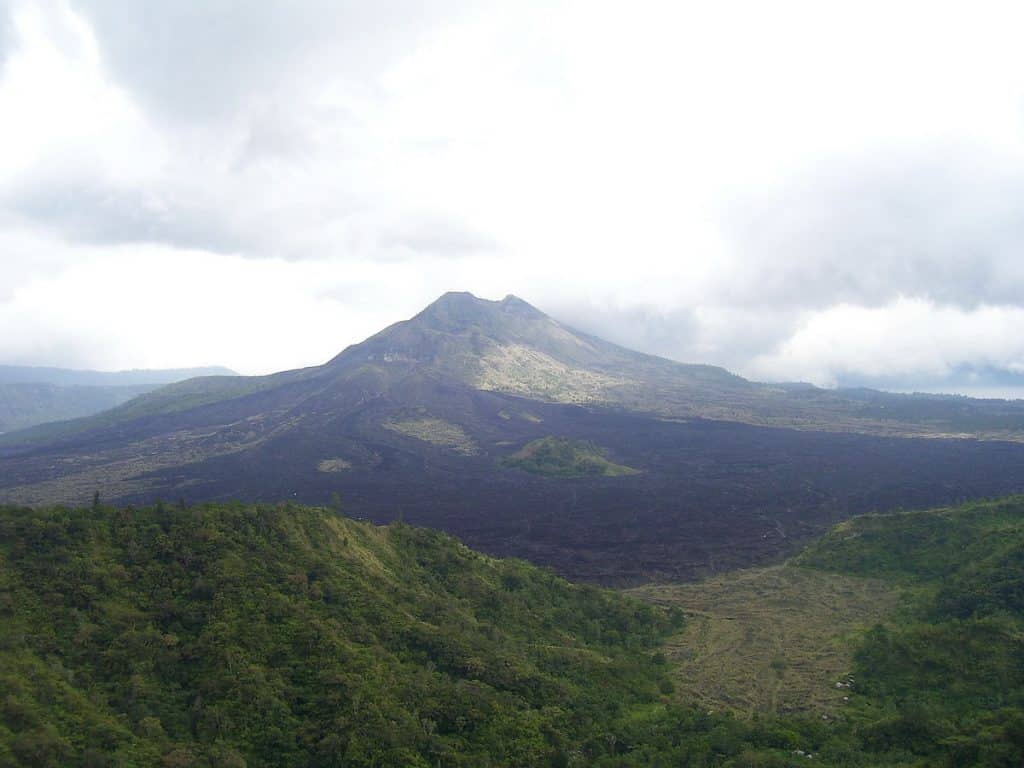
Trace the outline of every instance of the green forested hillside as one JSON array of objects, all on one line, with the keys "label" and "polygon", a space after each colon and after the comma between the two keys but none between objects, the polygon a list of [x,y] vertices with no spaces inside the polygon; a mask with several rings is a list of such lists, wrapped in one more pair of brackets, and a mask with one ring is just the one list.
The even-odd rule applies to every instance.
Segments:
[{"label": "green forested hillside", "polygon": [[740,714],[752,722],[771,722],[793,734],[795,746],[826,766],[1021,766],[1024,762],[1024,500],[1018,497],[945,509],[858,517],[839,525],[787,564],[720,575],[695,584],[645,586],[631,592],[653,603],[682,609],[688,617],[684,629],[667,640],[664,647],[682,700]]},{"label": "green forested hillside", "polygon": [[294,507],[213,506],[193,509],[3,511],[0,517],[0,765],[326,765],[563,765],[573,752],[608,749],[603,734],[612,724],[664,696],[663,667],[651,662],[650,646],[669,625],[668,615],[605,590],[571,584],[523,563],[486,558],[441,534],[397,524],[384,529],[348,521],[323,510]]},{"label": "green forested hillside", "polygon": [[861,721],[860,737],[866,748],[916,755],[920,765],[1007,765],[1024,765],[1024,497],[972,504],[958,508],[860,517],[840,525],[799,557],[798,564],[820,569],[886,578],[905,587],[906,603],[893,620],[877,625],[856,648],[856,693],[852,718]]},{"label": "green forested hillside", "polygon": [[445,535],[400,524],[382,528],[343,519],[328,510],[289,506],[223,506],[31,511],[0,509],[0,766],[797,766],[1020,766],[1024,760],[1024,634],[1020,611],[1024,568],[1024,499],[1012,499],[947,510],[859,518],[840,526],[790,564],[804,583],[838,574],[890,581],[902,596],[876,627],[852,636],[849,700],[831,715],[737,717],[672,686],[670,666],[658,644],[680,626],[677,615],[598,588],[570,584],[520,561],[497,560],[473,552]]}]

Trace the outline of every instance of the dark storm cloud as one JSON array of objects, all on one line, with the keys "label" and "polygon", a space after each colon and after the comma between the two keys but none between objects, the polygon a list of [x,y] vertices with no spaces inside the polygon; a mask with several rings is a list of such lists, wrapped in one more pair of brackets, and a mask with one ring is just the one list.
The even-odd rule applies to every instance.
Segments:
[{"label": "dark storm cloud", "polygon": [[769,198],[749,202],[734,211],[727,224],[737,250],[756,265],[730,289],[740,301],[779,306],[825,307],[840,302],[881,305],[900,295],[924,298],[943,304],[971,307],[986,303],[1020,305],[1024,291],[1024,176],[1018,169],[1005,170],[987,155],[958,150],[927,156],[866,157],[858,164],[834,168],[833,174],[816,176]]}]

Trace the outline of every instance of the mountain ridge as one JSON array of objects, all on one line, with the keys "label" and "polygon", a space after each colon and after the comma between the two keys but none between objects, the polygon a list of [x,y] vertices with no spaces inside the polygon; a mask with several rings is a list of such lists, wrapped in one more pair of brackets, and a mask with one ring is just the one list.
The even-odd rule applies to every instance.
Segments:
[{"label": "mountain ridge", "polygon": [[[322,365],[261,376],[204,376],[173,384],[101,416],[94,425],[199,407],[302,380],[319,380],[363,374],[383,376],[383,388],[413,372],[452,379],[469,387],[554,402],[620,408],[670,418],[707,418],[758,425],[894,436],[967,437],[1024,441],[1024,404],[963,398],[952,402],[947,396],[892,394],[869,389],[825,390],[806,384],[767,384],[750,381],[717,366],[678,362],[628,349],[564,325],[512,294],[499,301],[480,299],[467,292],[447,292],[408,320],[398,321],[361,342],[350,345]],[[44,441],[61,432],[61,427],[50,427],[38,434]],[[92,423],[69,425],[73,433],[91,428]],[[8,436],[0,445],[13,445],[21,438]],[[905,408],[910,402],[928,407]]]},{"label": "mountain ridge", "polygon": [[46,366],[24,366],[0,364],[0,383],[44,383],[62,386],[138,386],[170,384],[190,378],[215,375],[238,376],[236,372],[226,367],[218,366],[160,369],[129,369],[114,371],[102,371],[86,369],[74,369]]},{"label": "mountain ridge", "polygon": [[[573,330],[512,295],[496,302],[454,292],[318,366],[259,377],[198,378],[157,390],[97,416],[0,437],[0,500],[33,505],[86,503],[96,493],[117,503],[145,503],[155,499],[277,501],[285,498],[320,505],[340,494],[356,514],[383,523],[401,515],[411,523],[444,529],[483,550],[551,565],[567,576],[611,583],[694,576],[784,555],[826,525],[851,514],[900,506],[923,506],[1024,490],[1024,423],[1024,409],[1005,404],[866,394],[845,398],[841,393],[757,384],[710,366],[690,366],[634,352]],[[570,446],[632,472],[536,472],[509,458],[529,445]]]},{"label": "mountain ridge", "polygon": [[42,367],[0,365],[0,433],[22,430],[38,425],[85,417],[111,409],[160,387],[195,376],[216,374],[238,376],[234,372],[224,368],[205,368],[150,370],[138,370],[110,372]]}]

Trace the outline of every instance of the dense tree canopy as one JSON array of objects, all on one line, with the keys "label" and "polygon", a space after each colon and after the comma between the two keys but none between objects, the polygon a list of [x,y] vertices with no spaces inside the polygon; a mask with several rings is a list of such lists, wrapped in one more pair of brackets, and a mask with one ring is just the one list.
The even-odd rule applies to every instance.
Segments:
[{"label": "dense tree canopy", "polygon": [[858,640],[852,701],[842,717],[827,720],[771,719],[744,721],[725,713],[700,712],[674,697],[658,643],[681,619],[604,589],[573,585],[523,562],[485,557],[438,533],[399,524],[382,528],[347,520],[330,511],[288,505],[62,509],[0,509],[0,766],[786,766],[811,764],[845,766],[1017,766],[1024,758],[1024,663],[1021,612],[1024,501],[1010,500],[944,511],[861,518],[841,526],[800,556],[800,567],[866,573],[904,582],[909,598],[897,617]]}]

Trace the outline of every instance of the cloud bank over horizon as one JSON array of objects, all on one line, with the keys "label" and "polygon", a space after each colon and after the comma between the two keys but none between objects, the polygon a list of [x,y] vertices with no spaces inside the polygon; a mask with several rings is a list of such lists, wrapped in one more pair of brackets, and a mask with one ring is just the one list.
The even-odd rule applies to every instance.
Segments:
[{"label": "cloud bank over horizon", "polygon": [[222,365],[250,374],[320,363],[393,321],[410,316],[445,290],[467,290],[492,299],[512,292],[566,322],[631,347],[685,361],[719,364],[752,378],[907,389],[1024,394],[1024,71],[1024,52],[1017,39],[1024,13],[1018,4],[739,2],[708,4],[460,1],[306,2],[127,4],[104,0],[0,0],[0,362],[104,369]]}]

